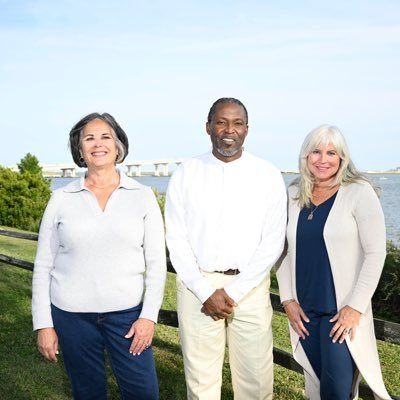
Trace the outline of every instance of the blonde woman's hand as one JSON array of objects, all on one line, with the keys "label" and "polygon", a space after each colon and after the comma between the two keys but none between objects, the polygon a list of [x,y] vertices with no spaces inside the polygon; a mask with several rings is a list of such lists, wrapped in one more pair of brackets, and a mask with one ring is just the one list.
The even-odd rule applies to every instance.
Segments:
[{"label": "blonde woman's hand", "polygon": [[288,301],[287,303],[283,302],[284,310],[288,317],[291,326],[296,333],[303,339],[305,339],[306,335],[309,336],[309,332],[304,325],[303,321],[310,322],[309,318],[307,316],[299,304],[295,301]]},{"label": "blonde woman's hand", "polygon": [[153,339],[154,331],[154,327],[155,323],[149,319],[139,318],[133,323],[125,338],[133,338],[129,351],[132,355],[139,355],[148,348],[151,344]]},{"label": "blonde woman's hand", "polygon": [[348,335],[350,335],[350,340],[353,341],[355,337],[356,332],[361,316],[360,312],[347,305],[346,305],[329,321],[334,323],[329,335],[332,339],[333,342],[339,341],[339,343],[343,343],[343,342]]},{"label": "blonde woman's hand", "polygon": [[53,362],[57,362],[57,355],[59,354],[58,347],[58,337],[56,333],[54,328],[42,328],[37,331],[37,344],[39,352],[43,355],[45,359]]}]

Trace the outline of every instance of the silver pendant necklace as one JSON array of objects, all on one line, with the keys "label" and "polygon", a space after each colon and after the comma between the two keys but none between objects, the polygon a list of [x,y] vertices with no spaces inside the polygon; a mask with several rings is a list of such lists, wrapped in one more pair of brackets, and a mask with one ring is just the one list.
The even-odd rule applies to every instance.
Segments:
[{"label": "silver pendant necklace", "polygon": [[[331,189],[326,190],[325,195],[321,196],[320,194],[318,197],[318,202],[321,202],[313,208],[312,209],[313,204],[311,202],[310,208],[310,212],[308,216],[307,215],[307,220],[309,221],[313,220],[314,212],[316,211],[320,204],[321,204],[327,201],[327,199],[331,198],[332,197],[332,193],[334,194],[338,191],[339,185],[336,185],[330,188]],[[315,193],[313,191],[313,198],[315,197]]]},{"label": "silver pendant necklace", "polygon": [[313,219],[314,212],[315,212],[319,205],[318,205],[314,207],[315,208],[310,210],[310,214],[308,215],[307,220],[310,221]]}]

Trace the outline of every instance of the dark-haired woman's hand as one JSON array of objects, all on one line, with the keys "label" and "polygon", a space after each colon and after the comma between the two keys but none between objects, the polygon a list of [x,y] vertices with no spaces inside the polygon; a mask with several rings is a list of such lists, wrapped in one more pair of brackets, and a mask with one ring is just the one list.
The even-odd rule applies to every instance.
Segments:
[{"label": "dark-haired woman's hand", "polygon": [[153,339],[154,331],[154,327],[155,323],[153,321],[143,318],[138,318],[132,325],[130,329],[125,338],[129,338],[133,337],[129,352],[133,355],[139,355],[148,348],[151,344]]},{"label": "dark-haired woman's hand", "polygon": [[39,351],[46,359],[53,362],[57,362],[58,348],[58,337],[56,333],[54,328],[50,327],[49,328],[45,328],[37,330],[37,343]]}]

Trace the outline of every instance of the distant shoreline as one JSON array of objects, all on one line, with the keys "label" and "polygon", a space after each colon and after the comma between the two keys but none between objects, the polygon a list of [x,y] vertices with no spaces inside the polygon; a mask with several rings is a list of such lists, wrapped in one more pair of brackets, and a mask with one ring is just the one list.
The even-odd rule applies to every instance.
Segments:
[{"label": "distant shoreline", "polygon": [[363,171],[364,173],[369,174],[385,174],[389,175],[396,174],[400,174],[400,170],[396,170],[398,171]]},{"label": "distant shoreline", "polygon": [[[369,174],[374,175],[372,174],[379,175],[396,175],[400,174],[400,170],[395,170],[397,171],[360,171],[365,174]],[[283,174],[299,174],[299,171],[288,171],[284,170],[280,172]]]},{"label": "distant shoreline", "polygon": [[[396,171],[360,171],[363,173],[370,175],[400,175],[400,170]],[[168,176],[161,175],[157,176],[153,172],[149,171],[145,171],[141,173],[141,176],[148,176],[166,178],[164,177],[169,177],[173,174],[169,172]],[[298,171],[290,170],[283,170],[279,171],[283,174],[288,175],[296,175],[300,173]],[[44,173],[43,176],[47,178],[59,178],[62,176],[59,174]],[[68,178],[75,179],[80,177],[84,175],[84,171],[78,171],[75,177],[70,176],[64,177],[62,178]],[[135,178],[134,174],[132,177]]]}]

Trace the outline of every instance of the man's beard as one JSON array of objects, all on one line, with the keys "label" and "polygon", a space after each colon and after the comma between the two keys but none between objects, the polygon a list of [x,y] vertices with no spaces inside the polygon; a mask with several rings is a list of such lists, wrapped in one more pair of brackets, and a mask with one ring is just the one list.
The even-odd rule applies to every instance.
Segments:
[{"label": "man's beard", "polygon": [[243,147],[238,148],[229,150],[228,149],[224,149],[217,147],[216,148],[217,152],[223,156],[226,157],[231,157],[235,155],[239,152],[243,150]]}]

